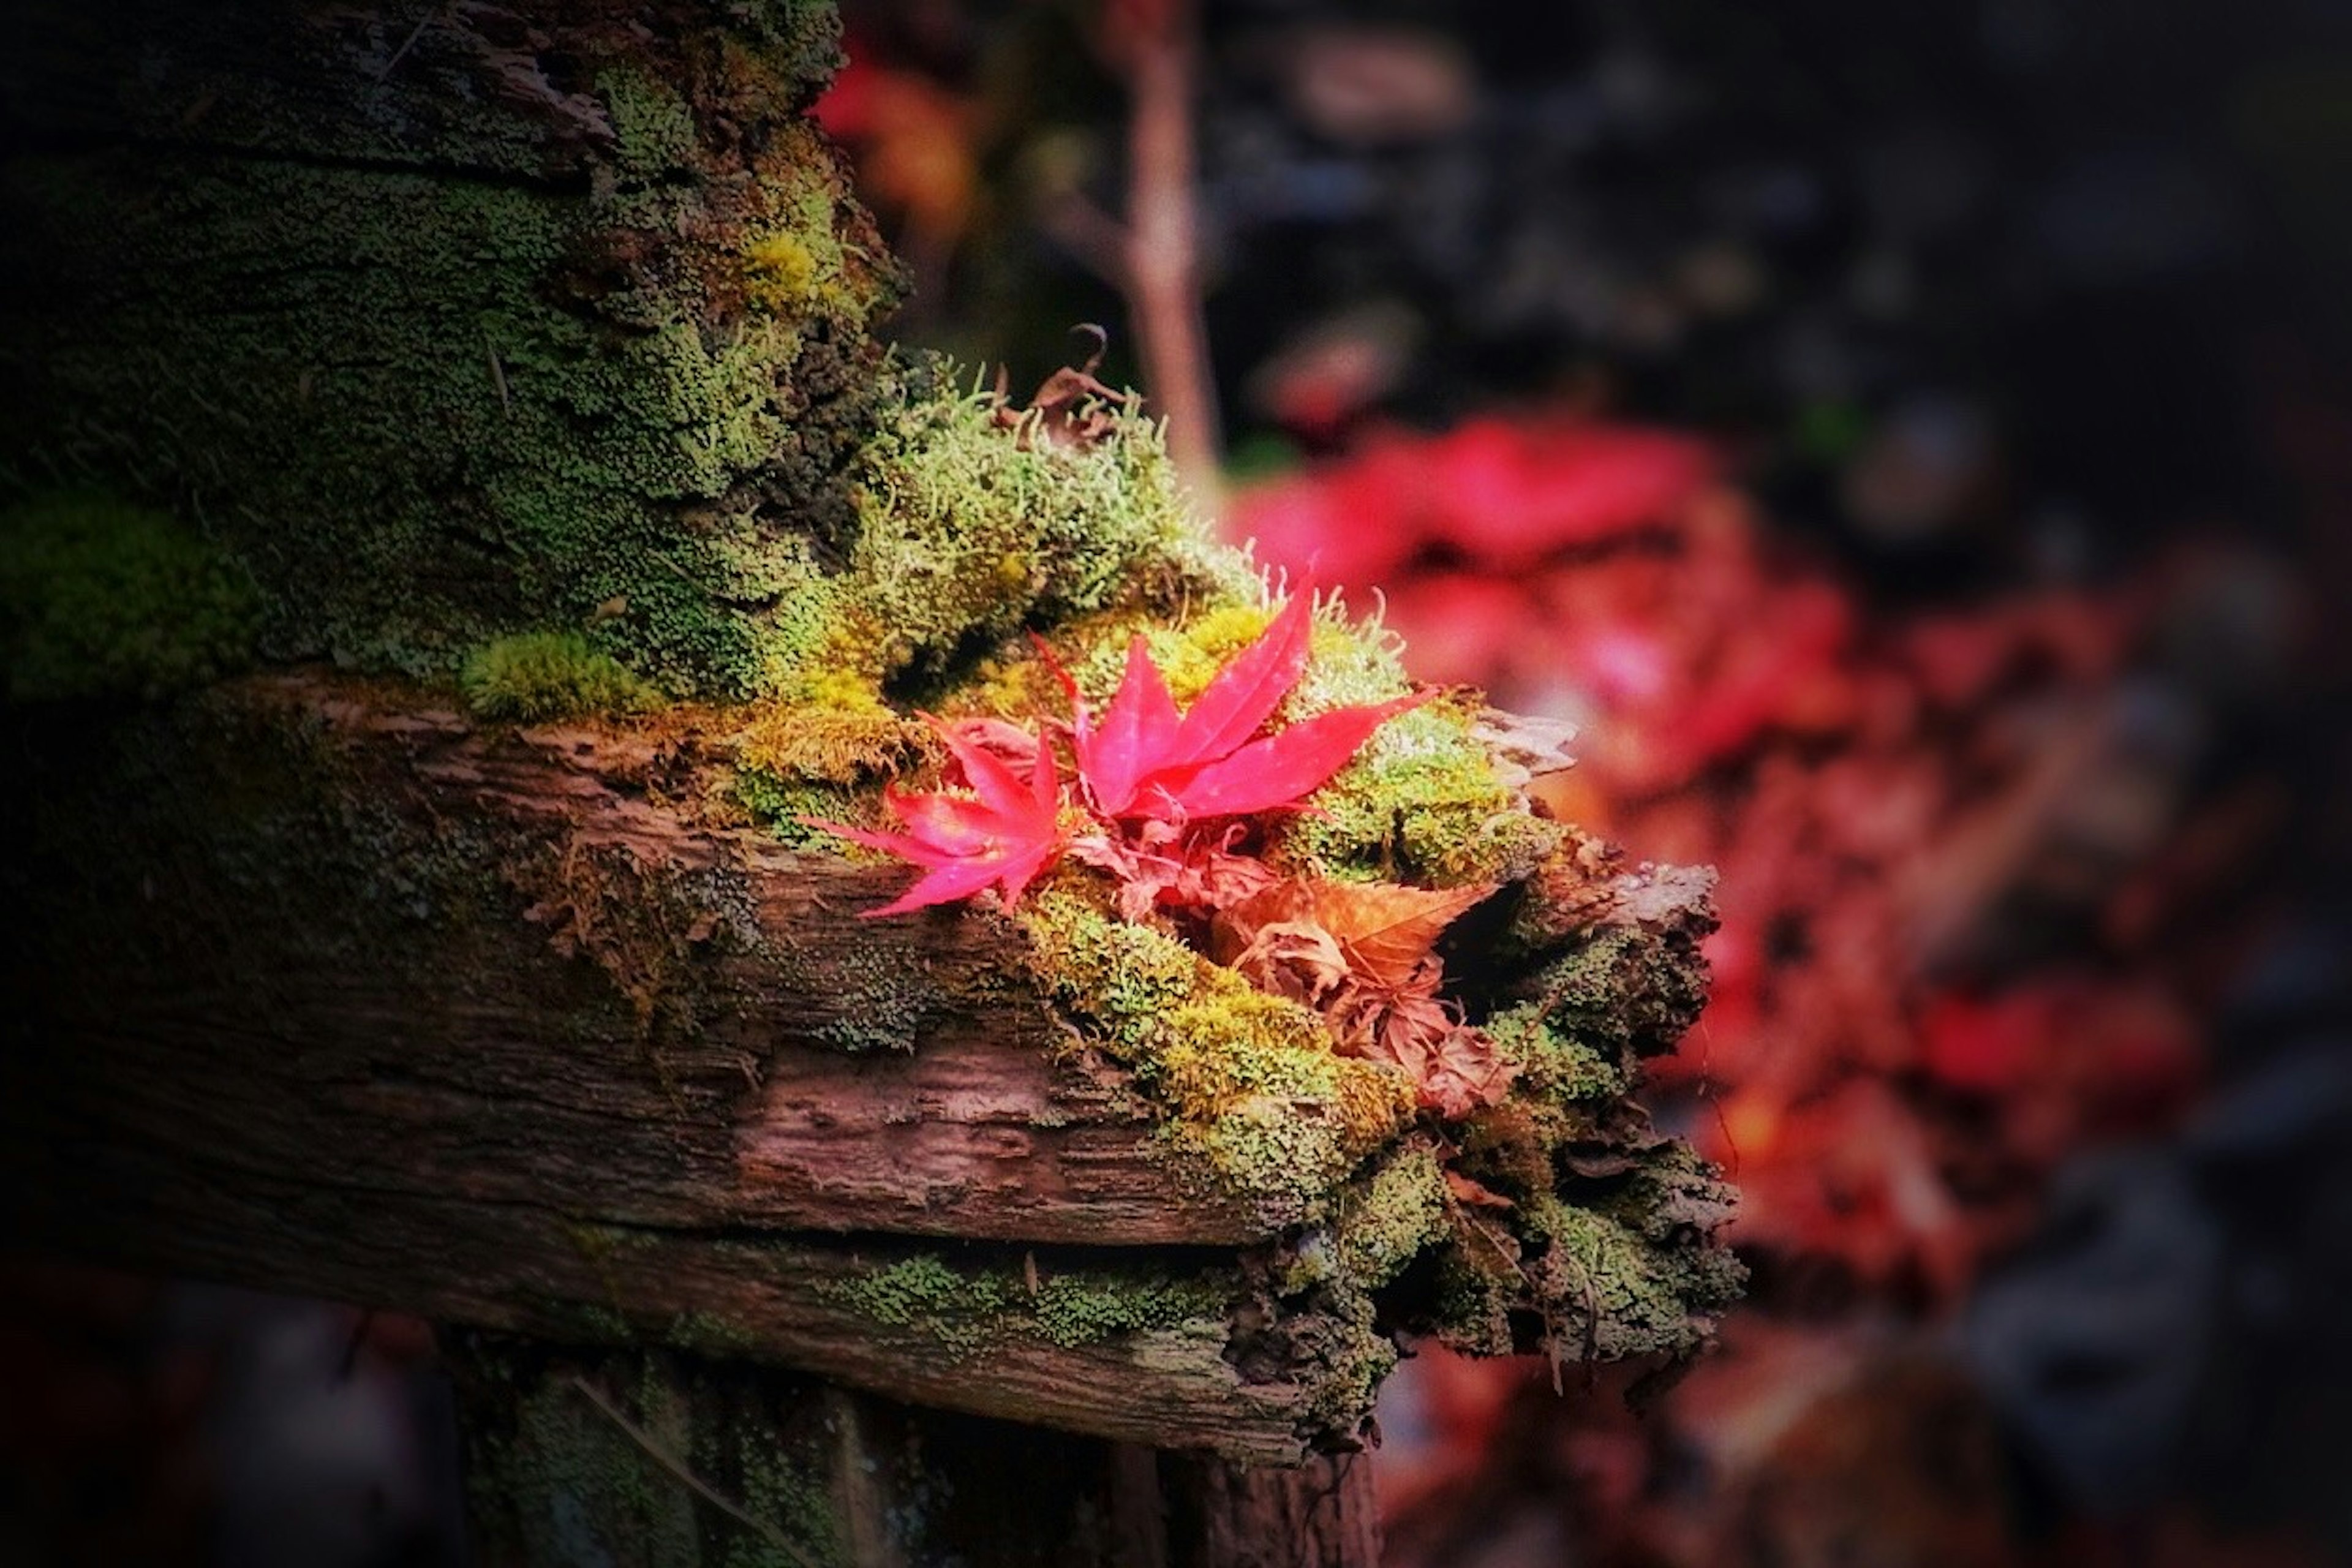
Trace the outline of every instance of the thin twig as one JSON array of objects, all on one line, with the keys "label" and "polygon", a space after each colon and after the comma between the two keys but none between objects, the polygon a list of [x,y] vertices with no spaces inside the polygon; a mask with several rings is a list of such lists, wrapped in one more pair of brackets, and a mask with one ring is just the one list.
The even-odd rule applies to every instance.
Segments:
[{"label": "thin twig", "polygon": [[692,1491],[736,1522],[749,1530],[803,1568],[816,1568],[813,1562],[771,1524],[753,1516],[706,1483],[643,1429],[628,1419],[611,1401],[583,1376],[575,1373],[570,1380],[572,1385],[614,1425],[658,1465]]},{"label": "thin twig", "polygon": [[376,74],[376,79],[380,82],[385,79],[406,55],[438,13],[437,7],[426,11],[419,19],[408,36]]}]

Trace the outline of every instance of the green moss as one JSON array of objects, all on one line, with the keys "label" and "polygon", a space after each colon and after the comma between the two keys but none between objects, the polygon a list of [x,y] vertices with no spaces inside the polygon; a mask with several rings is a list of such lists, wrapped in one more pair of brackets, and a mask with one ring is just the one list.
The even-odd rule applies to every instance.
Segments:
[{"label": "green moss", "polygon": [[1115,1052],[1135,1052],[1154,1017],[1191,998],[1201,983],[1205,961],[1175,938],[1152,927],[1116,920],[1082,893],[1048,885],[1024,904],[1016,918],[1028,942],[1032,970],[1049,996],[1088,1022]]},{"label": "green moss", "polygon": [[152,699],[210,680],[247,662],[257,626],[256,595],[244,574],[205,539],[163,514],[94,493],[66,492],[26,502],[0,512],[0,666],[10,701],[103,697]]},{"label": "green moss", "polygon": [[1415,1146],[1381,1163],[1369,1175],[1350,1184],[1339,1199],[1329,1226],[1303,1237],[1297,1245],[1284,1286],[1285,1294],[1297,1294],[1317,1285],[1335,1286],[1346,1290],[1368,1294],[1387,1284],[1415,1258],[1450,1235],[1447,1194],[1441,1164],[1433,1150]]},{"label": "green moss", "polygon": [[[832,47],[818,53],[727,73],[680,69],[675,80],[591,58],[578,63],[601,84],[577,112],[610,121],[614,149],[581,185],[529,178],[467,180],[430,166],[141,150],[54,153],[11,161],[0,175],[0,226],[11,287],[0,300],[0,459],[21,471],[101,475],[132,493],[185,496],[260,587],[264,654],[446,675],[466,648],[521,627],[598,625],[598,640],[667,690],[743,698],[806,657],[812,546],[849,531],[848,463],[870,424],[878,352],[866,335],[897,279],[833,153],[791,113]],[[814,260],[816,281],[804,310],[748,313],[742,300],[742,247],[776,233],[793,235]],[[777,38],[814,51],[824,12],[786,6],[709,29]],[[722,120],[748,133],[714,153],[695,129]],[[504,122],[509,141],[532,131],[545,156],[544,127]]]},{"label": "green moss", "polygon": [[[578,1562],[691,1563],[697,1560],[700,1532],[694,1494],[660,1469],[634,1439],[563,1378],[543,1382],[518,1397],[515,1430],[498,1456],[468,1465],[469,1484],[482,1491],[486,1515],[494,1517],[515,1498],[530,1498],[549,1510],[549,1518],[527,1523],[528,1535],[549,1540],[551,1559]],[[690,1421],[683,1402],[648,1379],[630,1417],[647,1436],[671,1453],[687,1452]]]},{"label": "green moss", "polygon": [[1321,1018],[1301,1005],[1256,991],[1160,931],[1117,920],[1070,889],[1051,889],[1031,900],[1017,917],[1030,939],[1032,970],[1040,984],[1108,1054],[1133,1068],[1139,1086],[1166,1112],[1168,1146],[1226,1190],[1251,1201],[1272,1224],[1297,1223],[1320,1215],[1334,1190],[1368,1153],[1397,1134],[1413,1116],[1412,1088],[1395,1068],[1336,1056]]},{"label": "green moss", "polygon": [[1671,1049],[1696,1019],[1705,1003],[1706,966],[1696,950],[1665,945],[1637,929],[1612,928],[1595,931],[1542,969],[1534,984],[1544,1020],[1555,1033],[1613,1054],[1623,1050],[1652,1056]]},{"label": "green moss", "polygon": [[1376,703],[1403,695],[1412,688],[1403,668],[1402,640],[1376,621],[1352,621],[1343,603],[1335,597],[1320,605],[1312,631],[1308,661],[1301,679],[1285,700],[1281,717],[1294,722],[1338,708]]},{"label": "green moss", "polygon": [[1633,1084],[1620,1055],[1605,1054],[1582,1038],[1561,1032],[1547,1021],[1542,1005],[1530,1002],[1498,1012],[1486,1021],[1486,1030],[1520,1070],[1519,1081],[1524,1091],[1556,1102],[1602,1102],[1628,1093]]},{"label": "green moss", "polygon": [[772,1542],[739,1530],[729,1532],[722,1568],[851,1568],[855,1559],[820,1462],[813,1458],[797,1461],[791,1451],[747,1424],[737,1438],[734,1467],[745,1511],[772,1528],[793,1546],[789,1555]]},{"label": "green moss", "polygon": [[592,715],[610,716],[648,710],[659,703],[660,694],[606,653],[595,648],[577,633],[535,632],[499,637],[471,651],[462,665],[458,680],[469,709],[481,719],[530,722]]},{"label": "green moss", "polygon": [[943,1003],[929,967],[929,953],[918,938],[903,927],[891,937],[841,949],[824,976],[825,994],[832,1001],[833,1016],[810,1032],[813,1039],[851,1053],[915,1051]]},{"label": "green moss", "polygon": [[1735,1258],[1721,1251],[1662,1248],[1610,1214],[1543,1195],[1522,1205],[1527,1233],[1546,1245],[1529,1262],[1570,1354],[1606,1361],[1645,1355],[1685,1356],[1700,1348],[1712,1324],[1706,1313],[1736,1299],[1743,1273]]},{"label": "green moss", "polygon": [[879,678],[940,673],[958,655],[988,646],[1028,624],[1063,620],[1106,609],[1200,557],[1205,551],[1155,426],[1131,412],[1100,442],[1082,449],[1022,439],[996,424],[990,397],[955,393],[926,374],[909,374],[895,409],[864,455],[849,570],[850,630],[825,651],[847,668]]},{"label": "green moss", "polygon": [[735,1321],[699,1310],[688,1310],[675,1316],[662,1338],[671,1347],[723,1359],[739,1359],[760,1346],[760,1337]]},{"label": "green moss", "polygon": [[614,132],[619,171],[624,178],[646,183],[692,173],[700,153],[693,110],[683,96],[663,80],[642,70],[615,68],[598,74],[595,86]]},{"label": "green moss", "polygon": [[872,789],[778,775],[758,768],[742,768],[731,777],[729,792],[735,803],[780,842],[793,848],[833,854],[853,854],[856,851],[827,830],[809,826],[804,818],[812,817],[865,827],[884,826],[876,809],[877,798]]},{"label": "green moss", "polygon": [[1071,1349],[1129,1333],[1172,1327],[1199,1319],[1222,1319],[1223,1292],[1213,1279],[1152,1274],[1136,1278],[1101,1274],[1067,1273],[1045,1279],[1027,1309],[1037,1334],[1054,1344]]},{"label": "green moss", "polygon": [[1003,1330],[1003,1318],[1014,1299],[1011,1280],[994,1272],[963,1272],[935,1255],[920,1254],[865,1274],[820,1286],[820,1294],[887,1328],[914,1331],[945,1350],[952,1359],[963,1359],[979,1351]]},{"label": "green moss", "polygon": [[1310,799],[1314,809],[1286,819],[1276,835],[1273,854],[1288,864],[1319,868],[1328,876],[1454,886],[1524,878],[1555,847],[1565,829],[1531,815],[1496,776],[1486,749],[1472,733],[1475,714],[1451,701],[1436,701],[1400,716],[1382,725],[1354,761]]},{"label": "green moss", "polygon": [[1394,1343],[1367,1321],[1351,1317],[1327,1317],[1316,1325],[1313,1347],[1322,1368],[1308,1405],[1310,1428],[1329,1432],[1353,1432],[1360,1428],[1375,1404],[1379,1389],[1400,1359]]},{"label": "green moss", "polygon": [[1204,1320],[1222,1324],[1228,1283],[1213,1274],[1188,1277],[1153,1270],[1136,1273],[1102,1269],[1071,1270],[1043,1278],[1033,1295],[1021,1277],[995,1268],[961,1269],[936,1255],[920,1254],[821,1289],[821,1293],[887,1328],[909,1332],[942,1349],[952,1361],[965,1359],[1006,1337],[1026,1337],[1069,1349]]}]

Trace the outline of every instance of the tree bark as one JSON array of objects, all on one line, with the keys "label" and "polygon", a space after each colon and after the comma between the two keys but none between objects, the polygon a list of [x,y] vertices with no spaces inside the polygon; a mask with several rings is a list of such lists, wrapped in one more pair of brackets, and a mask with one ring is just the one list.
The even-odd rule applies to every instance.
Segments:
[{"label": "tree bark", "polygon": [[1278,1226],[1166,1152],[1122,1070],[1070,1048],[1037,996],[1018,990],[1019,946],[999,921],[952,913],[894,927],[861,921],[896,874],[784,850],[748,830],[697,822],[659,795],[685,764],[624,735],[474,728],[445,712],[381,704],[361,684],[297,675],[259,679],[164,718],[137,715],[79,737],[19,732],[7,895],[29,922],[9,947],[10,1011],[0,1064],[0,1173],[21,1196],[6,1221],[11,1237],[92,1255],[572,1341],[677,1345],[807,1370],[902,1399],[1151,1445],[1286,1464],[1317,1442],[1347,1442],[1370,1392],[1322,1360],[1323,1322],[1277,1318],[1256,1336],[1247,1373],[1228,1358],[1243,1250]]}]

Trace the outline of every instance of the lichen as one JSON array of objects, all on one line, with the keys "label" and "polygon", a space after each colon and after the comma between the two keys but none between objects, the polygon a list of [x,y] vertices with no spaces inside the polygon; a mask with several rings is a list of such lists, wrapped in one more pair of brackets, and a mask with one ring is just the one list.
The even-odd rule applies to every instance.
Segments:
[{"label": "lichen", "polygon": [[1045,1278],[1025,1310],[1039,1336],[1062,1348],[1076,1348],[1131,1333],[1172,1327],[1188,1321],[1222,1317],[1224,1293],[1213,1279],[1148,1273],[1132,1277],[1097,1273],[1065,1273]]},{"label": "lichen", "polygon": [[534,722],[589,715],[611,716],[646,710],[658,705],[662,694],[577,633],[535,632],[511,635],[485,643],[467,655],[459,673],[459,685],[470,710],[488,720]]},{"label": "lichen", "polygon": [[1442,1165],[1433,1149],[1416,1144],[1400,1152],[1343,1191],[1328,1226],[1301,1237],[1292,1247],[1283,1293],[1295,1295],[1318,1284],[1369,1294],[1386,1285],[1423,1252],[1443,1242],[1449,1234],[1447,1201]]},{"label": "lichen", "polygon": [[1519,1082],[1525,1093],[1558,1102],[1610,1100],[1628,1092],[1633,1086],[1622,1055],[1603,1052],[1583,1038],[1563,1032],[1549,1021],[1541,1003],[1527,1003],[1500,1011],[1487,1019],[1485,1026],[1505,1055],[1519,1068]]},{"label": "lichen", "polygon": [[247,661],[257,629],[256,595],[242,572],[199,534],[165,515],[94,492],[68,491],[49,494],[0,511],[0,667],[8,700],[27,701],[102,697],[153,699],[213,679]]},{"label": "lichen", "polygon": [[1529,988],[1538,996],[1542,1018],[1558,1035],[1610,1051],[1629,1050],[1647,1057],[1670,1050],[1696,1019],[1704,1005],[1707,967],[1699,953],[1664,949],[1656,939],[1634,928],[1601,929],[1575,942],[1541,970]]},{"label": "lichen", "polygon": [[1023,1337],[1069,1349],[1200,1321],[1221,1321],[1228,1287],[1214,1272],[1185,1277],[1159,1269],[1076,1268],[1040,1276],[1033,1291],[1023,1275],[996,1268],[962,1268],[927,1252],[821,1287],[819,1293],[887,1329],[904,1331],[934,1344],[952,1361],[965,1360],[1008,1337]]}]

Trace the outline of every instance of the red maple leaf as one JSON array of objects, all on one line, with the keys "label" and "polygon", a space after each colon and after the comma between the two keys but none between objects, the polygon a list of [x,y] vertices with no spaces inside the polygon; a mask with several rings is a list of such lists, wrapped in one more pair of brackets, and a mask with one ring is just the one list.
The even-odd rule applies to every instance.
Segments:
[{"label": "red maple leaf", "polygon": [[867,918],[896,914],[968,897],[992,886],[999,887],[1010,906],[1034,878],[1058,858],[1068,842],[1060,824],[1061,780],[1051,745],[1034,742],[1030,778],[1025,784],[993,747],[1004,745],[1008,726],[947,723],[924,716],[947,747],[968,793],[903,794],[886,788],[884,803],[907,826],[905,834],[874,831],[812,817],[800,820],[854,842],[887,851],[928,870],[896,901],[861,913]]},{"label": "red maple leaf", "polygon": [[1108,820],[1145,819],[1177,822],[1249,815],[1294,804],[1331,778],[1386,720],[1426,700],[1427,693],[1332,710],[1260,737],[1259,733],[1305,672],[1311,630],[1311,594],[1296,594],[1261,636],[1225,665],[1181,715],[1139,636],[1131,643],[1120,687],[1097,723],[1066,672],[1055,666],[1073,700],[1073,742],[1078,774],[1091,808]]}]

